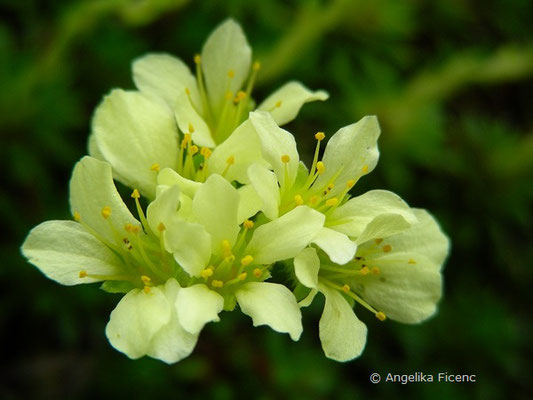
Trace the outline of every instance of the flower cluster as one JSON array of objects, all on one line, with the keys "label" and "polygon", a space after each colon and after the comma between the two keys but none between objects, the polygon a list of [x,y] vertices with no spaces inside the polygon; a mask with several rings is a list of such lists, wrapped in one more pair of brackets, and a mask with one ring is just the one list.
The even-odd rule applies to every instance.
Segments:
[{"label": "flower cluster", "polygon": [[[252,319],[254,326],[267,325],[297,341],[302,334],[301,309],[311,303],[318,292],[326,298],[318,330],[326,357],[345,362],[358,356],[364,348],[367,330],[352,309],[361,305],[382,321],[387,318],[406,323],[417,323],[433,315],[441,295],[441,268],[448,253],[448,241],[431,215],[423,210],[411,208],[391,191],[375,190],[353,198],[348,194],[357,181],[375,168],[378,158],[377,141],[380,131],[376,117],[368,116],[335,132],[322,153],[323,132],[315,133],[316,149],[310,169],[301,162],[293,135],[279,126],[294,119],[305,102],[328,99],[324,91],[310,91],[298,82],[288,82],[257,106],[251,95],[260,64],[252,61],[252,52],[239,25],[230,19],[215,29],[195,59],[195,74],[180,60],[165,54],[150,54],[133,62],[133,78],[138,91],[113,90],[95,110],[87,155],[75,165],[70,183],[70,204],[74,221],[47,221],[32,229],[22,247],[23,255],[49,278],[65,285],[101,282],[103,291],[124,294],[107,323],[106,334],[113,347],[134,359],[147,355],[172,364],[190,355],[205,324],[219,320],[220,313],[238,308]],[[115,189],[114,179],[132,188],[130,203],[136,210],[136,219]],[[290,281],[273,283],[268,281],[274,268],[284,269]],[[141,195],[148,205],[143,209]]]}]

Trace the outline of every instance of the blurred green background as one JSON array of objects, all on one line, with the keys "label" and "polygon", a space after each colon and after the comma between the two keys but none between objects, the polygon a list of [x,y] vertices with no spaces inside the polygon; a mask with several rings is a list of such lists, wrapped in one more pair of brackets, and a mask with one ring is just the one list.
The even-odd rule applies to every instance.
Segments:
[{"label": "blurred green background", "polygon": [[[313,398],[383,398],[406,396],[413,398],[472,399],[531,398],[532,347],[531,300],[533,173],[533,5],[530,0],[335,1],[248,1],[94,0],[88,1],[0,0],[0,85],[1,181],[0,216],[2,220],[0,330],[1,337],[0,388],[2,398],[182,397],[228,399],[237,397],[306,399]],[[91,115],[102,96],[114,87],[133,88],[129,63],[149,51],[166,51],[190,62],[210,31],[228,15],[240,21],[263,68],[255,95],[259,100],[289,79],[298,79],[309,87],[329,90],[329,102],[305,106],[298,119],[286,127],[296,135],[303,157],[309,159],[314,145],[313,134],[320,129],[329,135],[366,114],[377,114],[382,126],[381,159],[377,169],[354,188],[354,195],[376,187],[395,191],[411,205],[432,211],[452,240],[452,252],[444,271],[445,293],[437,316],[417,327],[378,321],[369,313],[357,313],[369,328],[368,343],[362,357],[343,365],[324,358],[317,335],[321,301],[304,312],[304,337],[297,343],[264,327],[254,329],[249,318],[238,313],[223,313],[221,323],[207,325],[192,356],[172,367],[148,358],[133,362],[111,348],[104,335],[105,324],[119,297],[99,291],[97,286],[62,287],[46,279],[20,256],[19,247],[30,228],[47,219],[69,219],[67,186],[73,164],[85,153]],[[476,384],[369,384],[370,372],[409,374],[417,371],[477,374]]]}]

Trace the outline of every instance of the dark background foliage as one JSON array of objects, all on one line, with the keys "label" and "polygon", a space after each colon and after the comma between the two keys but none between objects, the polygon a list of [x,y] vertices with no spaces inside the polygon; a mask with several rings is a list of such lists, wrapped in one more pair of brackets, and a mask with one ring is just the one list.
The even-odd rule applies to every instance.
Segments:
[{"label": "dark background foliage", "polygon": [[[531,393],[531,290],[533,170],[533,44],[533,6],[529,0],[496,1],[422,0],[245,1],[99,0],[76,1],[0,0],[0,153],[1,179],[0,216],[2,220],[0,330],[1,337],[0,392],[2,398],[184,397],[229,398],[386,398],[403,395],[416,398],[454,399],[527,398]],[[257,57],[263,65],[255,97],[260,99],[289,79],[298,79],[311,88],[324,88],[332,94],[329,102],[308,105],[288,129],[296,135],[303,158],[311,156],[314,132],[321,130],[329,134],[367,114],[377,114],[382,126],[379,167],[354,188],[354,195],[375,187],[395,191],[411,205],[432,210],[452,240],[452,252],[444,271],[445,291],[438,315],[417,327],[379,321],[367,312],[357,313],[369,328],[367,348],[360,358],[342,365],[324,358],[317,335],[321,304],[304,311],[304,335],[297,344],[265,327],[253,328],[248,317],[235,313],[223,313],[221,323],[207,325],[192,356],[172,367],[151,359],[131,361],[110,347],[103,332],[108,316],[119,298],[98,290],[96,286],[62,287],[46,279],[20,256],[19,247],[30,228],[47,219],[69,219],[67,184],[73,164],[85,153],[92,112],[104,94],[114,87],[133,88],[129,65],[134,58],[151,51],[165,51],[190,61],[214,26],[229,15],[241,22]],[[477,374],[477,383],[391,384],[370,385],[368,378],[371,372],[408,374],[419,371]]]}]

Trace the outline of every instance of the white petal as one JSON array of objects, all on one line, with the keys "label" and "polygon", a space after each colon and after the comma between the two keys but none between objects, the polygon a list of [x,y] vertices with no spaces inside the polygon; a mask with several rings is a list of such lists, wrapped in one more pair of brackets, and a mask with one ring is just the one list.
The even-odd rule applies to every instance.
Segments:
[{"label": "white petal", "polygon": [[188,88],[196,108],[201,110],[201,104],[195,76],[190,71],[187,65],[179,59],[164,53],[155,53],[146,55],[135,60],[132,65],[133,75],[133,79],[138,89],[144,93],[155,98],[162,100],[168,105],[170,110],[173,110],[178,94],[184,93],[186,88]]},{"label": "white petal", "polygon": [[335,186],[331,192],[333,196],[345,189],[345,185],[348,181],[370,173],[375,167],[377,163],[379,155],[377,147],[377,141],[380,131],[376,116],[366,116],[356,123],[342,128],[332,136],[327,145],[322,160],[325,166],[325,172],[318,177],[313,187],[322,187],[326,186],[332,177],[340,171],[335,182]]},{"label": "white petal", "polygon": [[316,288],[318,284],[318,275],[320,267],[320,261],[317,255],[316,250],[312,247],[308,247],[303,250],[294,258],[294,262],[295,274],[299,282],[305,286],[309,288]]},{"label": "white petal", "polygon": [[[149,204],[147,208],[147,220],[152,231],[158,236],[160,235],[160,231],[158,228],[162,222],[164,226],[175,217],[179,206],[180,192],[179,186],[175,185],[170,187],[165,186],[165,190],[157,194],[156,199]],[[158,188],[164,187],[161,184]]]},{"label": "white petal", "polygon": [[35,266],[49,278],[64,285],[71,285],[96,282],[102,280],[88,277],[80,278],[79,273],[84,270],[93,275],[115,275],[124,274],[124,264],[110,249],[88,232],[78,223],[71,221],[47,221],[32,229],[22,246],[22,254]]},{"label": "white petal", "polygon": [[276,175],[267,168],[258,164],[254,164],[249,167],[248,172],[249,179],[251,183],[262,202],[261,209],[268,219],[272,220],[277,218],[279,214],[280,196],[280,192]]},{"label": "white petal", "polygon": [[150,348],[150,343],[156,333],[171,320],[171,307],[163,291],[158,287],[152,287],[149,293],[145,293],[143,290],[135,289],[126,294],[121,300],[111,314],[110,319],[106,327],[106,334],[112,346],[124,353],[129,357],[133,359],[139,358],[146,354]]},{"label": "white petal", "polygon": [[224,298],[214,291],[210,290],[205,284],[198,284],[182,289],[178,294],[176,301],[176,306],[181,326],[187,331],[192,334],[198,334],[203,328],[205,324],[212,321],[217,322],[220,320],[218,314],[222,311],[224,303]]},{"label": "white petal", "polygon": [[295,119],[301,108],[305,103],[318,100],[322,101],[327,100],[329,96],[326,92],[321,90],[313,92],[308,89],[299,82],[292,81],[287,83],[273,93],[265,100],[261,104],[257,110],[269,111],[277,124],[281,126]]},{"label": "white petal", "polygon": [[133,188],[137,188],[145,195],[151,198],[155,197],[155,186],[157,173],[150,168],[157,163],[161,169],[168,167],[176,168],[178,158],[178,137],[175,119],[172,113],[164,106],[139,92],[128,92],[118,89],[112,91],[110,95],[106,96],[95,112],[92,125],[97,147],[104,158],[112,164],[115,175],[121,182]]},{"label": "white petal", "polygon": [[161,360],[169,364],[177,362],[191,354],[197,342],[198,334],[191,334],[184,329],[179,323],[177,314],[174,306],[180,287],[175,279],[169,279],[162,289],[166,297],[171,309],[171,316],[169,322],[160,329],[153,337],[147,351],[148,356]]},{"label": "white petal", "polygon": [[357,244],[351,240],[344,234],[328,228],[322,228],[312,242],[317,245],[329,256],[330,260],[337,264],[342,265],[352,260],[357,249]]},{"label": "white petal", "polygon": [[201,187],[201,183],[190,180],[183,177],[171,168],[165,168],[159,172],[157,179],[157,184],[169,186],[178,185],[184,194],[191,198],[195,195],[196,191]]},{"label": "white petal", "polygon": [[357,284],[355,288],[368,303],[380,311],[384,312],[388,318],[405,323],[417,323],[433,315],[436,310],[436,305],[442,294],[442,279],[437,266],[430,260],[422,255],[415,253],[399,253],[395,252],[382,257],[373,259],[372,263],[380,269],[380,275],[369,275],[365,277],[358,277],[354,279]]},{"label": "white petal", "polygon": [[[332,223],[331,228],[343,233],[352,238],[357,238],[359,244],[370,238],[388,237],[408,228],[413,224],[419,223],[412,209],[398,196],[390,191],[380,190],[372,190],[350,200],[332,212],[328,217],[328,223]],[[363,238],[361,234],[367,229]],[[379,235],[373,237],[372,234]],[[385,216],[380,218],[381,214]]]},{"label": "white petal", "polygon": [[324,215],[306,206],[299,206],[289,212],[281,217],[259,227],[255,230],[253,235],[245,252],[253,256],[255,261],[259,264],[269,264],[278,261],[291,258],[295,256],[308,245],[322,227],[325,219]]},{"label": "white petal", "polygon": [[[280,183],[281,187],[291,187],[295,180],[298,171],[299,161],[299,157],[294,136],[290,133],[277,125],[269,113],[262,111],[250,112],[250,119],[261,141],[263,157],[272,167]],[[282,160],[283,156],[289,156],[289,162],[285,164]],[[285,181],[287,175],[287,183]]]},{"label": "white petal", "polygon": [[[219,113],[226,91],[229,90],[234,94],[240,89],[249,73],[251,62],[251,49],[241,28],[234,20],[228,19],[221,24],[211,33],[203,47],[201,56],[203,71],[205,75],[206,84],[210,102],[214,109],[216,114]],[[234,72],[234,77],[230,80],[227,75],[230,70]]]},{"label": "white petal", "polygon": [[301,314],[294,295],[284,286],[279,284],[260,282],[250,282],[243,285],[240,289],[236,291],[235,295],[243,313],[251,317],[255,327],[262,325],[267,325],[277,332],[285,333],[289,333],[292,340],[297,341],[302,333],[303,329],[301,321]]},{"label": "white petal", "polygon": [[417,209],[412,209],[419,222],[412,225],[410,229],[404,231],[398,234],[387,238],[387,243],[390,244],[395,252],[411,252],[421,254],[431,260],[437,268],[441,269],[449,251],[449,240],[440,228],[436,220],[425,210]]},{"label": "white petal", "polygon": [[237,190],[239,194],[238,221],[239,224],[242,224],[245,220],[250,218],[260,211],[263,203],[261,199],[257,193],[252,185],[244,185]]},{"label": "white petal", "polygon": [[212,137],[211,132],[207,124],[201,115],[197,111],[191,103],[188,96],[184,91],[175,97],[176,98],[174,111],[176,120],[181,131],[185,133],[190,133],[191,127],[193,128],[194,132],[192,132],[191,139],[196,145],[201,146],[214,147],[215,143]]},{"label": "white petal", "polygon": [[321,284],[318,289],[324,294],[326,300],[324,310],[319,323],[319,335],[325,355],[329,358],[338,361],[348,361],[359,356],[362,352],[366,343],[367,327],[357,317],[348,303],[339,292]]},{"label": "white petal", "polygon": [[226,169],[227,165],[227,161],[230,157],[234,157],[234,164],[230,166],[224,177],[229,181],[237,180],[242,183],[249,183],[247,172],[249,166],[254,163],[260,163],[263,165],[268,165],[262,157],[261,143],[255,129],[250,121],[246,120],[240,125],[235,130],[227,139],[215,148],[208,162],[208,170],[212,173],[222,174]]},{"label": "white petal", "polygon": [[[89,226],[110,243],[115,243],[115,236],[111,225],[117,230],[122,230],[125,224],[133,224],[140,225],[130,212],[122,200],[115,187],[112,176],[111,167],[108,163],[87,156],[84,157],[75,165],[70,183],[70,204],[72,213],[79,213],[83,222]],[[102,209],[107,206],[111,208],[111,214],[107,220],[101,215]]]},{"label": "white petal", "polygon": [[201,223],[205,228],[207,232],[211,235],[213,252],[217,254],[222,250],[221,244],[223,240],[228,240],[232,246],[234,244],[240,229],[237,220],[237,216],[239,199],[239,195],[237,191],[232,185],[219,175],[211,175],[203,185],[198,190],[193,200],[192,209],[197,221]]},{"label": "white petal", "polygon": [[167,251],[172,252],[175,259],[186,272],[192,276],[198,276],[207,265],[211,256],[211,238],[203,226],[199,224],[188,222],[177,218],[166,226],[165,235],[165,243]]},{"label": "white petal", "polygon": [[310,306],[312,303],[318,291],[317,289],[312,289],[309,293],[305,298],[298,302],[298,306],[301,308]]}]

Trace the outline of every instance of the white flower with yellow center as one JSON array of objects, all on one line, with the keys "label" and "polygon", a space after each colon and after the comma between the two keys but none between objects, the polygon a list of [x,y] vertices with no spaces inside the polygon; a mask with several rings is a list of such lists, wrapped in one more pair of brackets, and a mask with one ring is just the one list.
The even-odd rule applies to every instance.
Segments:
[{"label": "white flower with yellow center", "polygon": [[[294,259],[295,273],[300,283],[312,290],[300,303],[301,307],[309,305],[318,291],[326,297],[325,306],[319,326],[321,344],[326,356],[338,361],[347,361],[360,355],[365,345],[367,328],[356,316],[352,309],[354,303],[361,305],[382,321],[387,318],[404,323],[418,323],[433,315],[442,293],[441,270],[448,252],[449,242],[432,216],[423,210],[412,209],[418,221],[408,229],[396,234],[380,236],[384,231],[374,234],[368,234],[360,244],[353,260],[343,266],[333,263],[326,254],[311,247],[307,248]],[[367,231],[375,218],[370,221],[361,219],[361,229]]]},{"label": "white flower with yellow center", "polygon": [[[128,186],[138,188],[143,195],[154,199],[157,173],[164,168],[170,168],[178,173],[185,179],[202,182],[211,173],[223,174],[229,180],[246,181],[246,168],[253,162],[261,158],[260,148],[253,135],[246,134],[252,127],[244,123],[239,132],[232,133],[247,117],[249,111],[256,107],[251,95],[255,80],[260,67],[258,62],[252,63],[251,50],[240,26],[232,20],[227,20],[214,30],[205,43],[201,55],[195,56],[196,78],[181,60],[166,54],[150,54],[133,62],[133,78],[139,91],[113,90],[97,108],[93,121],[93,130],[89,142],[89,154],[112,163],[115,178]],[[327,100],[328,94],[322,91],[312,92],[297,82],[289,82],[271,95],[257,109],[269,111],[279,125],[293,120],[304,103],[317,100]],[[211,150],[216,146],[229,141],[222,150]]]},{"label": "white flower with yellow center", "polygon": [[[163,226],[151,229],[138,202],[139,194],[135,189],[133,193],[142,222],[135,219],[121,199],[113,183],[110,164],[85,156],[75,167],[70,184],[70,202],[75,221],[47,221],[34,228],[27,237],[22,247],[23,254],[48,277],[64,285],[72,285],[105,281],[101,288],[109,292],[126,293],[112,313],[106,329],[106,333],[112,345],[132,358],[148,355],[170,363],[176,362],[190,354],[194,348],[199,333],[205,323],[218,320],[218,313],[222,310],[224,299],[201,283],[188,285],[187,275],[165,249],[161,233]],[[151,209],[151,219],[165,213],[156,206]]]},{"label": "white flower with yellow center", "polygon": [[[239,214],[239,192],[220,175],[212,175],[196,191],[192,200],[182,196],[179,210],[179,186],[159,186],[157,199],[148,207],[148,219],[150,224],[164,227],[162,233],[166,249],[173,254],[175,259],[190,276],[189,285],[205,284],[211,291],[224,299],[224,309],[230,311],[238,303],[242,311],[253,319],[254,326],[267,324],[276,331],[289,333],[293,340],[297,340],[302,332],[301,317],[294,295],[284,285],[265,282],[270,276],[270,270],[275,262],[290,259],[301,252],[323,226],[325,216],[308,207],[299,207],[273,221],[249,220]],[[151,211],[154,206],[171,212],[161,212],[155,217]]]}]

